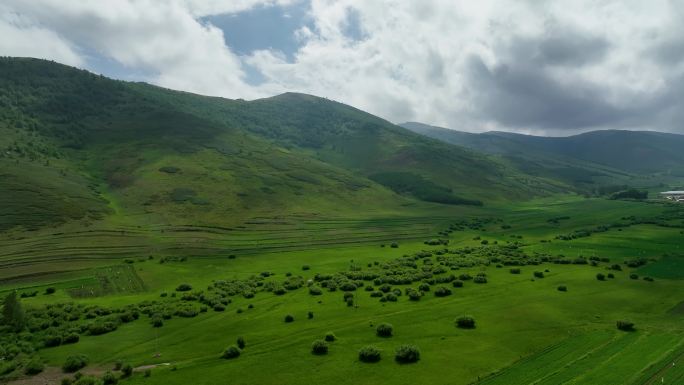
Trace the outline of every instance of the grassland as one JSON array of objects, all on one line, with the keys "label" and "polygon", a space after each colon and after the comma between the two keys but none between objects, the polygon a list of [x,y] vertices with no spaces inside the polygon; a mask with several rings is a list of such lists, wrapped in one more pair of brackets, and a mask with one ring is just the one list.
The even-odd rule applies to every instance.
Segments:
[{"label": "grassland", "polygon": [[[278,295],[257,288],[255,297],[232,296],[224,311],[199,311],[193,317],[173,316],[159,328],[152,327],[147,315],[100,336],[82,332],[79,343],[39,349],[35,354],[49,366],[59,367],[70,354],[85,354],[91,360],[84,372],[99,375],[120,360],[142,369],[122,382],[134,384],[217,384],[227,379],[236,384],[364,383],[537,384],[653,383],[656,375],[671,381],[681,376],[683,336],[681,303],[684,283],[679,275],[677,251],[682,243],[682,209],[678,206],[569,197],[534,201],[514,206],[462,207],[432,212],[430,206],[405,210],[405,215],[369,218],[255,218],[231,229],[145,226],[87,232],[69,231],[68,226],[16,240],[4,249],[1,289],[38,294],[21,300],[28,310],[67,301],[88,308],[124,308],[152,301],[161,306],[189,306],[198,310],[202,304],[169,296],[160,298],[160,293],[174,293],[179,283],[189,283],[196,293],[223,281],[251,281],[265,271],[273,274],[260,280],[267,285],[288,281],[287,272],[307,280],[330,274],[355,271],[382,272],[382,266],[407,255],[430,250],[432,263],[445,262],[448,271],[437,276],[486,273],[487,284],[465,281],[462,289],[437,283],[417,301],[408,300],[406,288],[417,288],[420,282],[390,285],[402,291],[396,302],[381,302],[361,287],[353,291],[353,306],[346,306],[341,289],[312,297],[306,286]],[[528,258],[553,258],[519,266],[521,274],[512,274],[502,262],[492,262],[491,253],[514,244]],[[419,363],[400,365],[393,361],[393,349],[404,343],[418,345],[422,354]],[[382,360],[374,365],[358,362],[357,350],[371,343],[382,349]],[[311,343],[331,331],[337,335],[326,356],[311,355]],[[219,355],[241,335],[248,343],[239,358],[225,361]],[[567,241],[555,237],[612,223],[620,226]],[[455,328],[454,319],[467,313],[478,321],[475,330]],[[384,321],[394,325],[393,338],[376,337],[375,326]],[[595,265],[558,262],[582,257],[610,258]],[[625,318],[637,324],[634,332],[617,331],[614,322]],[[454,294],[438,298],[433,292],[439,286],[448,286]],[[641,257],[649,262],[633,269],[625,263]],[[449,245],[425,245],[424,240],[449,239]],[[600,281],[595,277],[598,272],[614,274],[614,278]],[[474,250],[469,254],[438,253],[444,250]],[[87,325],[93,321],[82,317],[75,325]],[[47,287],[57,288],[55,294],[43,294]],[[287,323],[282,319],[290,313],[295,322]],[[544,272],[544,278],[534,278],[534,271]],[[614,264],[620,264],[621,270],[607,270]],[[644,275],[656,278],[653,282],[643,280]],[[121,254],[110,253],[114,244]],[[149,378],[142,372],[152,367]],[[380,287],[369,280],[365,286]],[[566,285],[566,293],[556,289]]]}]

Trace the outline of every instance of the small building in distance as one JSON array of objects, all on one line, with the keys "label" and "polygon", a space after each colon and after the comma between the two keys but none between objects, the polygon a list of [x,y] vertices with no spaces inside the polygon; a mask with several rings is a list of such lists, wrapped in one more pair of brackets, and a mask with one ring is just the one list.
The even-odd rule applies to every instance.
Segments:
[{"label": "small building in distance", "polygon": [[661,192],[660,195],[664,197],[666,199],[678,202],[684,202],[684,191],[668,191],[664,192]]}]

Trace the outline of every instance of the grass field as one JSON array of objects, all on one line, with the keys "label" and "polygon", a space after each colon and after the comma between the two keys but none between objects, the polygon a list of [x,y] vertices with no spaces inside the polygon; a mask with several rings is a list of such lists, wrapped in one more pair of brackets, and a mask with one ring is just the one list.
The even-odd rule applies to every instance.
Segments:
[{"label": "grass field", "polygon": [[[35,232],[31,237],[7,235],[2,249],[0,290],[31,294],[21,302],[36,318],[46,306],[73,302],[81,316],[35,332],[37,352],[18,354],[17,363],[35,355],[49,367],[58,367],[72,354],[85,354],[90,360],[83,372],[100,375],[120,360],[141,369],[122,383],[139,384],[214,384],[226,381],[237,384],[371,383],[528,384],[651,384],[659,376],[674,384],[682,375],[684,283],[678,250],[684,239],[679,208],[655,204],[569,197],[534,201],[516,206],[453,208],[432,213],[429,206],[414,210],[415,215],[368,218],[255,218],[232,228],[181,226],[113,227],[117,224],[101,223],[85,232],[69,226]],[[370,278],[352,292],[352,307],[345,302],[342,289],[311,296],[306,281],[320,286],[330,276],[367,273],[386,278],[389,270],[405,277],[425,270],[442,283],[425,278],[388,285],[401,291],[395,301],[382,302],[369,294],[382,288]],[[57,330],[79,331],[79,343],[41,348],[43,335]],[[415,344],[422,352],[418,363],[400,365],[393,360],[394,351],[401,344]],[[141,311],[137,320],[118,321],[115,330],[96,335],[88,328],[132,311]],[[358,349],[371,343],[381,349],[381,362],[369,364],[358,361]],[[324,356],[311,355],[311,343],[329,332],[338,336]],[[570,240],[559,240],[557,236],[612,223],[621,225]],[[228,360],[219,357],[241,335],[247,343],[239,358]],[[453,287],[448,275],[486,276],[487,284],[465,279],[462,287]],[[383,321],[394,325],[393,338],[376,337],[374,328]],[[475,329],[458,329],[453,321],[464,314],[476,318]],[[253,285],[254,296],[223,294],[234,285]],[[433,282],[417,301],[409,300],[406,288],[418,289],[421,282]],[[635,322],[636,332],[616,331],[617,319]],[[279,296],[275,288],[301,275],[301,282]],[[155,314],[166,314],[162,327],[151,327]],[[21,377],[21,365],[5,374],[6,379]],[[449,239],[449,245],[425,245],[430,239]],[[453,292],[440,298],[433,293],[442,285]],[[193,286],[189,293],[174,290],[181,282]],[[648,263],[631,268],[627,262],[640,257]],[[597,265],[569,263],[581,256]],[[44,373],[57,373],[48,381],[58,381],[64,374],[49,369]],[[598,273],[615,275],[603,281],[595,279]],[[221,312],[213,307],[224,297]],[[294,322],[284,322],[285,315],[293,315]],[[404,259],[424,250],[431,253]],[[49,287],[57,289],[54,294],[44,294]],[[97,309],[115,309],[110,314]],[[192,310],[188,316],[178,310]]]}]

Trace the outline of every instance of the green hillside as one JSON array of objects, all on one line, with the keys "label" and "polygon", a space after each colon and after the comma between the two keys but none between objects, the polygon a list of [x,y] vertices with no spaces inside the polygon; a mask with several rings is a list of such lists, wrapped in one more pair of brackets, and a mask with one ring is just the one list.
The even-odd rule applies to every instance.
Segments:
[{"label": "green hillside", "polygon": [[568,137],[541,137],[503,132],[489,132],[478,134],[457,131],[413,122],[401,124],[406,128],[423,135],[500,157],[524,173],[556,179],[573,186],[580,191],[598,191],[613,185],[631,185],[649,187],[663,182],[677,184],[684,175],[684,136],[657,132],[613,131],[596,131]]},{"label": "green hillside", "polygon": [[562,186],[524,175],[480,154],[423,137],[351,107],[308,95],[290,94],[249,102],[206,97],[163,89],[145,84],[116,81],[52,62],[30,59],[3,58],[0,62],[0,129],[2,134],[0,166],[6,181],[0,188],[0,197],[4,203],[1,230],[17,225],[33,227],[80,218],[108,218],[120,221],[135,217],[135,223],[198,223],[218,225],[235,224],[255,216],[294,213],[334,213],[353,207],[391,211],[414,199],[450,204],[479,204],[483,201],[520,198],[562,190]]}]

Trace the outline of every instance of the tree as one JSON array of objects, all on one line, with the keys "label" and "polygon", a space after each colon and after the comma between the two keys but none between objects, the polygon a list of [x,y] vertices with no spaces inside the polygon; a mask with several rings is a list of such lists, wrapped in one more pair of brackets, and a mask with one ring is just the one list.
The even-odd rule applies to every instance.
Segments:
[{"label": "tree", "polygon": [[11,291],[6,297],[3,304],[3,324],[10,326],[14,331],[20,331],[24,329],[25,323],[25,316],[20,302],[17,296],[16,291]]}]

